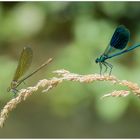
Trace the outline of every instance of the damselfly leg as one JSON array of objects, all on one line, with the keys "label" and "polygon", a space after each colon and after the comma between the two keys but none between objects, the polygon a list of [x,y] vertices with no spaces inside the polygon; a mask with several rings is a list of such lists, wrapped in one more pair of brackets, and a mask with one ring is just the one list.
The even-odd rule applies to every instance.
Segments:
[{"label": "damselfly leg", "polygon": [[108,68],[106,64],[107,63],[101,63],[105,66],[105,70],[104,72],[105,74]]},{"label": "damselfly leg", "polygon": [[110,76],[112,71],[113,65],[109,63],[105,62],[103,63],[106,64],[109,68],[110,66],[110,70],[109,75]]},{"label": "damselfly leg", "polygon": [[102,63],[99,63],[100,69],[100,75],[102,75],[102,72],[101,74],[102,70]]}]

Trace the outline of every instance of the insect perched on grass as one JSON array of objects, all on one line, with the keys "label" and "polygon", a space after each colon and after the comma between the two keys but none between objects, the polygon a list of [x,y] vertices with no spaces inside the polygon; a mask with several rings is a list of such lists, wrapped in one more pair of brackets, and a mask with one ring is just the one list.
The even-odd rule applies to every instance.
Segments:
[{"label": "insect perched on grass", "polygon": [[13,91],[15,94],[19,91],[16,88],[25,80],[34,74],[48,64],[52,61],[52,58],[48,59],[48,61],[47,61],[39,67],[34,71],[25,77],[21,79],[20,79],[26,72],[29,68],[31,64],[33,55],[32,49],[29,47],[24,47],[22,53],[21,53],[17,68],[10,86],[7,90],[9,91]]},{"label": "insect perched on grass", "polygon": [[[110,71],[109,74],[110,76],[113,67],[110,63],[106,62],[106,60],[111,58],[122,54],[130,51],[140,46],[140,44],[137,44],[129,47],[125,49],[124,49],[127,45],[127,44],[129,41],[130,37],[130,33],[129,31],[125,26],[121,25],[117,27],[114,33],[108,46],[104,52],[100,57],[95,60],[96,63],[99,63],[100,69],[100,74],[102,74],[102,65],[106,66],[105,67],[105,72],[106,72],[108,67],[110,67]],[[119,51],[115,53],[115,50],[119,50]]]}]

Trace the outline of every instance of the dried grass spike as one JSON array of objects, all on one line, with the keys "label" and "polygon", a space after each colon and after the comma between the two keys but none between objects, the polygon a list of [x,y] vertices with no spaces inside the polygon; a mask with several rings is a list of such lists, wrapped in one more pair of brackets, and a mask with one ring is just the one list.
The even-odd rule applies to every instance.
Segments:
[{"label": "dried grass spike", "polygon": [[117,90],[113,91],[112,93],[106,94],[100,98],[102,99],[106,97],[124,97],[128,96],[130,92],[125,90],[115,91]]}]

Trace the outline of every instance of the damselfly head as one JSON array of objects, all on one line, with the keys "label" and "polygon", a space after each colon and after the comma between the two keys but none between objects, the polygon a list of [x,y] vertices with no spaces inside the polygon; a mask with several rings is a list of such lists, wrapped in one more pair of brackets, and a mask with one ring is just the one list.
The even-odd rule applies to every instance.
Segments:
[{"label": "damselfly head", "polygon": [[99,59],[98,57],[95,61],[96,63],[103,62],[107,59],[107,56],[105,55],[101,55]]},{"label": "damselfly head", "polygon": [[7,90],[7,92],[10,92],[11,91],[11,87],[8,87]]},{"label": "damselfly head", "polygon": [[94,61],[97,63],[101,60],[98,58]]},{"label": "damselfly head", "polygon": [[16,81],[12,81],[10,87],[7,88],[7,90],[8,92],[13,91],[15,91],[17,86],[18,86],[18,83]]}]

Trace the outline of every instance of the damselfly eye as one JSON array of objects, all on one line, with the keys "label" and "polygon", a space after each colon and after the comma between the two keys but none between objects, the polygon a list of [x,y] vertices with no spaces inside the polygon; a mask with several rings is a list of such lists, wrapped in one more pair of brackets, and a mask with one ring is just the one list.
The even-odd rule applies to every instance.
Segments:
[{"label": "damselfly eye", "polygon": [[98,57],[95,61],[97,64],[99,62],[99,58]]},{"label": "damselfly eye", "polygon": [[7,92],[10,92],[11,88],[9,86],[7,89]]}]

